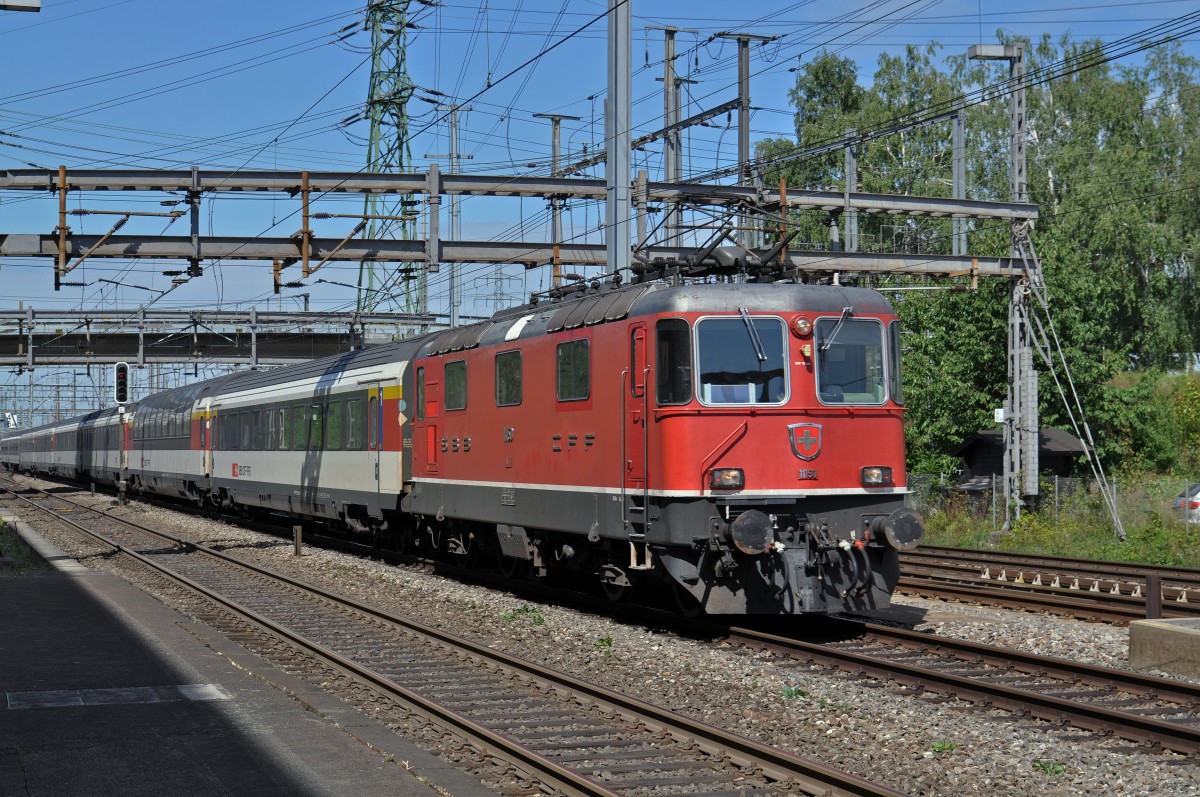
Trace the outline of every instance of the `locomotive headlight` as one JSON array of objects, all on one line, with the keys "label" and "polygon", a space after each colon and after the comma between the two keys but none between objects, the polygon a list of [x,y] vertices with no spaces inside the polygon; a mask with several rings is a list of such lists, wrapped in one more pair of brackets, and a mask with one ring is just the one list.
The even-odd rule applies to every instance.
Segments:
[{"label": "locomotive headlight", "polygon": [[878,486],[891,485],[893,482],[893,472],[891,467],[881,466],[868,466],[861,469],[861,483],[865,486]]},{"label": "locomotive headlight", "polygon": [[796,317],[793,321],[791,326],[793,333],[800,337],[805,337],[812,333],[812,322],[809,318]]},{"label": "locomotive headlight", "polygon": [[723,468],[719,469],[715,469],[711,472],[710,483],[712,489],[741,489],[744,485],[744,475],[742,469],[738,468]]}]

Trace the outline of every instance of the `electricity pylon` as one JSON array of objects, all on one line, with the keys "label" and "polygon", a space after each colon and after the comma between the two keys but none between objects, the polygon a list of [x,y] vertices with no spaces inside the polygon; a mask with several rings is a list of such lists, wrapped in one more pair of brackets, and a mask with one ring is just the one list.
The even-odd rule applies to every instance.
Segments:
[{"label": "electricity pylon", "polygon": [[[414,88],[407,73],[406,52],[409,0],[377,0],[366,5],[366,29],[370,31],[372,64],[366,113],[370,126],[366,170],[374,172],[404,172],[411,160],[407,105]],[[386,295],[395,295],[403,285],[405,312],[419,312],[425,305],[425,279],[419,279],[417,292],[410,290],[411,281],[403,278],[393,280],[383,265],[372,261],[362,261],[359,272],[357,310],[365,312],[374,311]],[[413,238],[414,225],[408,210],[411,204],[411,196],[391,197],[367,193],[364,214],[369,220],[367,235],[371,239],[387,237],[409,240]]]}]

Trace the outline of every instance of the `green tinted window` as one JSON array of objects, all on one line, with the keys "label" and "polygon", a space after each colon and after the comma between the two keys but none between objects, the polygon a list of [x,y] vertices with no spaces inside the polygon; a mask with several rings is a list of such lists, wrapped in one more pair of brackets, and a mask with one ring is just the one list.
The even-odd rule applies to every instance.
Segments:
[{"label": "green tinted window", "polygon": [[317,403],[309,406],[309,432],[308,439],[310,450],[320,450],[323,442],[323,407]]},{"label": "green tinted window", "polygon": [[518,350],[497,354],[495,361],[496,396],[496,406],[509,406],[520,405],[522,398],[522,365],[521,354]]},{"label": "green tinted window", "polygon": [[587,399],[590,391],[590,372],[588,340],[583,339],[560,344],[557,348],[557,397],[559,401],[574,401]]},{"label": "green tinted window", "polygon": [[445,409],[450,410],[464,410],[467,405],[467,384],[466,361],[459,361],[447,362],[445,369]]},{"label": "green tinted window", "polygon": [[293,420],[292,427],[293,431],[292,444],[292,449],[299,451],[304,451],[307,447],[307,436],[308,426],[306,416],[306,410],[304,406],[292,407],[292,416]]},{"label": "green tinted window", "polygon": [[325,448],[331,450],[341,450],[343,441],[343,404],[339,402],[330,402],[325,409]]},{"label": "green tinted window", "polygon": [[363,446],[364,430],[364,422],[361,399],[351,399],[346,402],[347,427],[346,448],[353,450],[361,450]]}]

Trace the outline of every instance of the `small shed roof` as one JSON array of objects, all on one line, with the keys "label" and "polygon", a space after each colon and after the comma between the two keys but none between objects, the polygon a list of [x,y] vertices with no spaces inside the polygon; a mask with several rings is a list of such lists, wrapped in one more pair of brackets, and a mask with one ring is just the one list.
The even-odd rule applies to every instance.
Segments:
[{"label": "small shed roof", "polygon": [[[1078,455],[1086,453],[1086,446],[1081,440],[1065,430],[1053,428],[1041,428],[1038,437],[1039,449],[1040,453],[1064,455]],[[965,452],[978,442],[988,446],[1003,447],[1004,443],[1003,430],[990,429],[976,431],[949,453],[953,456],[963,456]]]}]

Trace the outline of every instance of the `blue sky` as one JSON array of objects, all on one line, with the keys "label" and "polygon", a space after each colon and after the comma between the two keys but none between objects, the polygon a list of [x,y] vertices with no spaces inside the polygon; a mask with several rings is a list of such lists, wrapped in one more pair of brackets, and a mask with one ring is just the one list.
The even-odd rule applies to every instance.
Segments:
[{"label": "blue sky", "polygon": [[[0,92],[0,169],[76,167],[357,170],[364,167],[366,124],[339,125],[362,108],[369,72],[366,33],[338,41],[339,32],[361,20],[361,6],[327,0],[211,0],[191,7],[152,0],[43,0],[40,14],[0,12],[0,45],[5,77]],[[1197,0],[1081,3],[1077,0],[982,2],[899,0],[818,3],[634,0],[634,136],[661,125],[662,33],[647,26],[673,25],[698,32],[678,34],[679,69],[697,79],[685,96],[685,116],[736,98],[735,45],[709,37],[723,30],[782,38],[752,50],[753,139],[792,134],[787,92],[795,80],[791,70],[825,48],[855,59],[868,82],[879,54],[935,40],[954,54],[979,41],[994,42],[997,29],[1036,38],[1044,32],[1110,40],[1199,9]],[[433,9],[413,1],[407,71],[416,85],[471,104],[461,131],[464,171],[541,174],[549,156],[550,126],[533,113],[563,113],[583,118],[564,124],[563,145],[573,152],[602,146],[605,48],[604,21],[570,35],[604,12],[605,3],[586,0],[445,0]],[[90,284],[53,293],[49,260],[0,261],[0,308],[15,308],[19,300],[43,308],[127,307],[153,300],[161,307],[264,307],[298,309],[300,300],[272,295],[270,265],[232,262],[207,266],[204,276],[161,296],[179,263],[103,260],[89,262],[70,278]],[[298,228],[296,200],[256,195],[205,200],[202,234],[288,236]],[[464,239],[547,239],[545,201],[479,198],[462,202]],[[546,274],[468,265],[463,272],[464,313],[484,313],[545,286]],[[684,171],[698,173],[734,162],[737,133],[722,117],[690,133]],[[49,232],[57,222],[54,197],[0,192],[0,233]],[[411,102],[412,170],[425,170],[428,154],[448,152],[447,130],[431,104]],[[72,208],[157,211],[162,194],[72,195]],[[314,310],[352,308],[354,291],[324,282],[288,294],[308,293]],[[567,236],[583,237],[599,223],[596,206],[572,208],[564,223]],[[122,232],[186,234],[188,221],[134,220]],[[112,224],[112,216],[72,217],[75,231],[101,234]],[[356,265],[330,265],[319,276],[333,282],[356,283]],[[317,211],[361,213],[361,199],[324,199]],[[340,237],[354,222],[332,218],[315,227],[321,237]],[[658,148],[637,155],[634,166],[661,175]],[[432,309],[445,311],[446,270],[431,285]],[[557,41],[559,45],[524,70],[510,72]]]}]

